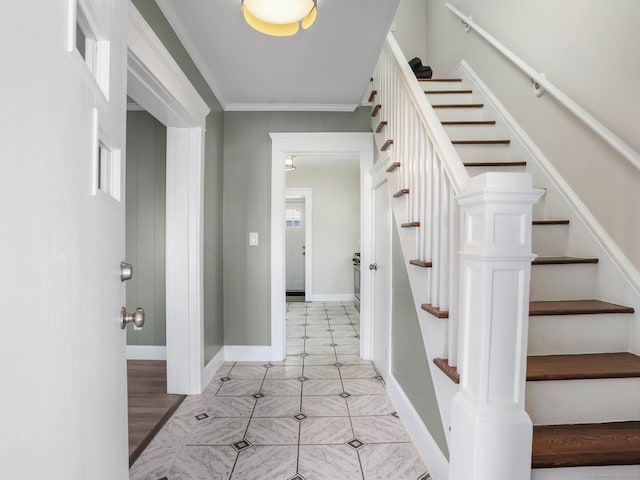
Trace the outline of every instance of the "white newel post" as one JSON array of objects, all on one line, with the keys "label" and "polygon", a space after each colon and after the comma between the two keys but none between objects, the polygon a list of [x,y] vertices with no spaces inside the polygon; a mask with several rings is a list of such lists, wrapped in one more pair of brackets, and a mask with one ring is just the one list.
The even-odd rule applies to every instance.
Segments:
[{"label": "white newel post", "polygon": [[460,259],[461,288],[459,299],[460,325],[460,390],[453,398],[451,421],[450,480],[529,480],[531,471],[532,421],[524,409],[528,329],[529,293],[531,263],[534,258],[531,247],[532,206],[543,194],[543,190],[533,189],[531,175],[523,173],[487,173],[471,179],[464,192],[456,197],[464,214],[463,248]]}]

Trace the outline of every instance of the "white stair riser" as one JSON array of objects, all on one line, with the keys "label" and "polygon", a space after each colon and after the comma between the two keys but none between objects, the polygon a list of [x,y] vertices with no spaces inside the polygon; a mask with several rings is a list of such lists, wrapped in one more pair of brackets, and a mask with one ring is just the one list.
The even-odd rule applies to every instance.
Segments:
[{"label": "white stair riser", "polygon": [[437,108],[435,109],[436,114],[441,121],[460,121],[483,120],[483,115],[484,113],[482,108]]},{"label": "white stair riser", "polygon": [[530,299],[532,300],[564,300],[587,299],[596,298],[597,272],[598,274],[597,264],[567,264],[563,265],[532,265]]},{"label": "white stair riser", "polygon": [[609,466],[587,467],[571,467],[547,469],[536,469],[532,470],[531,480],[626,480],[638,480],[638,465],[626,465],[624,466]]},{"label": "white stair riser", "polygon": [[501,144],[497,145],[454,145],[463,163],[470,162],[498,162],[517,161],[520,159],[512,159],[509,145],[504,145]]},{"label": "white stair riser", "polygon": [[424,91],[428,91],[457,90],[463,89],[463,82],[448,82],[426,81],[418,81],[421,87]]},{"label": "white stair riser", "polygon": [[534,225],[532,232],[532,249],[534,254],[541,256],[560,256],[566,254],[566,248],[568,237],[568,225]]},{"label": "white stair riser", "polygon": [[640,378],[617,378],[610,379],[568,380],[555,381],[527,382],[525,407],[535,425],[545,425],[612,422],[621,421],[640,420],[640,403],[636,400],[640,389]]},{"label": "white stair riser", "polygon": [[502,130],[496,125],[490,125],[444,125],[445,130],[451,139],[469,140],[482,139],[487,139],[491,140],[508,138]]},{"label": "white stair riser", "polygon": [[629,315],[623,314],[598,314],[594,315],[564,315],[530,316],[529,323],[528,354],[535,355],[597,353],[620,352],[627,350],[627,338]]},{"label": "white stair riser", "polygon": [[512,173],[521,172],[525,172],[525,166],[506,166],[490,167],[472,166],[468,166],[467,169],[468,174],[472,177],[485,173],[490,172],[505,172]]},{"label": "white stair riser", "polygon": [[426,97],[431,104],[450,104],[473,103],[473,97],[472,93],[426,93]]}]

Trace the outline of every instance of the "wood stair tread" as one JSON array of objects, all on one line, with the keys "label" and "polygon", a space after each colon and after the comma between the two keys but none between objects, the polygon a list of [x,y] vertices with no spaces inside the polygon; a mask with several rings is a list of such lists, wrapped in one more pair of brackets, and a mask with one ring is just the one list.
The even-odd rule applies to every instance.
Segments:
[{"label": "wood stair tread", "polygon": [[598,300],[593,299],[589,300],[553,301],[530,301],[529,316],[554,315],[569,315],[592,314],[617,313],[635,313],[633,308],[611,303],[605,302]]},{"label": "wood stair tread", "polygon": [[377,104],[373,109],[371,115],[372,117],[376,117],[382,106],[380,105],[382,104]]},{"label": "wood stair tread", "polygon": [[376,129],[376,133],[380,133],[388,123],[387,121],[381,121]]},{"label": "wood stair tread", "polygon": [[[529,305],[529,316],[560,315],[580,315],[603,314],[609,313],[614,314],[629,314],[634,313],[634,308],[592,299],[590,300],[573,300],[551,301],[532,301]],[[448,312],[441,311],[436,309],[425,303],[422,307],[426,311],[433,314],[439,318],[448,318]],[[440,314],[432,313],[436,311]],[[424,308],[428,306],[431,308]]]},{"label": "wood stair tread", "polygon": [[525,161],[515,161],[513,162],[465,162],[464,165],[466,167],[520,167],[528,165]]},{"label": "wood stair tread", "polygon": [[[585,380],[590,379],[621,378],[633,378],[640,377],[640,357],[628,352],[614,353],[588,354],[531,356],[527,356],[527,381]],[[460,376],[456,367],[449,365],[448,359],[436,358],[433,362],[455,383],[460,383]]]},{"label": "wood stair tread", "polygon": [[481,103],[465,103],[463,104],[438,104],[432,105],[432,108],[436,109],[447,108],[483,108],[483,104]]},{"label": "wood stair tread", "polygon": [[544,468],[567,467],[621,465],[633,465],[640,464],[640,422],[636,421],[600,423],[566,425],[547,425],[533,426],[532,468]]},{"label": "wood stair tread", "polygon": [[410,193],[410,191],[408,188],[405,188],[401,189],[397,192],[393,194],[394,199],[395,198],[398,198],[404,195],[406,195]]},{"label": "wood stair tread", "polygon": [[441,121],[441,124],[445,126],[462,125],[495,125],[497,121],[493,120],[472,120],[466,121],[462,120],[464,121]]},{"label": "wood stair tread", "polygon": [[568,355],[557,355],[529,356],[527,360],[527,381],[571,380],[586,379],[617,378],[623,378],[640,377],[640,357],[627,352],[619,353],[578,354]]},{"label": "wood stair tread", "polygon": [[401,164],[400,163],[400,162],[395,161],[397,162],[393,162],[386,170],[387,173],[390,173],[399,168]]},{"label": "wood stair tread", "polygon": [[423,93],[428,94],[471,94],[472,90],[468,89],[470,90],[432,90],[426,91]]},{"label": "wood stair tread", "polygon": [[394,141],[391,139],[390,139],[386,141],[381,148],[381,151],[386,151],[392,144],[393,146]]},{"label": "wood stair tread", "polygon": [[418,221],[414,221],[412,222],[402,223],[401,226],[401,228],[407,228],[420,227],[420,222]]},{"label": "wood stair tread", "polygon": [[447,318],[449,317],[449,313],[448,311],[440,310],[436,307],[435,307],[430,304],[422,304],[421,308],[434,316],[438,318]]},{"label": "wood stair tread", "polygon": [[372,90],[368,99],[368,100],[369,103],[373,102],[374,99],[378,92],[376,91],[378,90]]},{"label": "wood stair tread", "polygon": [[510,145],[510,139],[497,139],[495,140],[452,140],[452,145]]},{"label": "wood stair tread", "polygon": [[424,268],[431,268],[432,266],[432,262],[417,259],[413,259],[408,262],[412,265]]},{"label": "wood stair tread", "polygon": [[560,256],[556,257],[550,256],[539,256],[533,262],[532,260],[532,265],[545,265],[568,264],[596,264],[600,261],[598,258],[580,257],[576,257]]},{"label": "wood stair tread", "polygon": [[571,222],[567,219],[557,219],[553,220],[533,220],[533,225],[567,225]]}]

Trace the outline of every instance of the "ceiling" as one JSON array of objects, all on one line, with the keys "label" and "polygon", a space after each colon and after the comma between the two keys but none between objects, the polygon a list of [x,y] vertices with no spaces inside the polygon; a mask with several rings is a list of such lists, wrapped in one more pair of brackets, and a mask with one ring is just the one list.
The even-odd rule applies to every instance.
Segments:
[{"label": "ceiling", "polygon": [[318,16],[314,25],[307,30],[301,30],[293,37],[271,37],[255,31],[245,23],[240,7],[240,0],[157,0],[158,4],[225,110],[351,111],[361,103],[385,37],[390,27],[399,0],[318,0]]}]

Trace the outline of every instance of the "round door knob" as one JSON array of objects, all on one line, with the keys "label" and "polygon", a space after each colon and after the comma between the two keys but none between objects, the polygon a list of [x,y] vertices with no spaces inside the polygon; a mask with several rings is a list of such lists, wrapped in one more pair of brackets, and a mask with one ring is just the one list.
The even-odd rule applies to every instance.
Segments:
[{"label": "round door knob", "polygon": [[374,264],[370,264],[369,267],[370,270],[377,270],[378,266],[377,267],[377,263],[372,263]]},{"label": "round door knob", "polygon": [[144,325],[145,319],[145,313],[143,309],[139,307],[135,309],[134,313],[128,313],[123,305],[120,314],[120,325],[123,330],[128,323],[134,323],[135,327],[140,328]]}]

